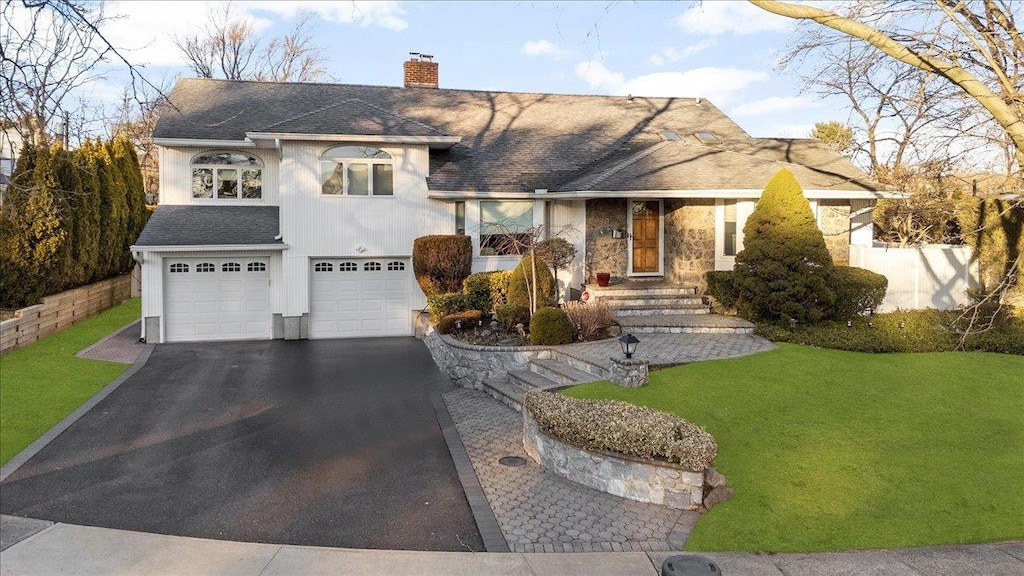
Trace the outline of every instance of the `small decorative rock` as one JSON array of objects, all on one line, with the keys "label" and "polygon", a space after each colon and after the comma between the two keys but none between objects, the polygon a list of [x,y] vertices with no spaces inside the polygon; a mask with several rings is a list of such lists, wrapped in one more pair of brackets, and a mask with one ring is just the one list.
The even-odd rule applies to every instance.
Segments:
[{"label": "small decorative rock", "polygon": [[704,471],[705,480],[705,484],[713,488],[721,487],[726,485],[726,477],[711,466]]},{"label": "small decorative rock", "polygon": [[630,359],[611,357],[610,380],[621,386],[633,388],[646,385],[649,381],[649,365],[648,361],[634,358]]},{"label": "small decorative rock", "polygon": [[703,498],[703,504],[706,510],[709,510],[718,504],[729,500],[734,494],[734,488],[726,486],[722,486],[713,489]]}]

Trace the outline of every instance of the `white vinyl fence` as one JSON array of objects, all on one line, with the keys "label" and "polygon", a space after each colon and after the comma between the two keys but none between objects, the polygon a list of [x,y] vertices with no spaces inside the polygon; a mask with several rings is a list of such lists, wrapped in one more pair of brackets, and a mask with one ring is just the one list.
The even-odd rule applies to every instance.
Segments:
[{"label": "white vinyl fence", "polygon": [[850,266],[861,267],[886,276],[889,282],[885,299],[877,311],[884,312],[900,309],[917,309],[926,308],[949,309],[968,303],[967,289],[977,285],[978,270],[976,262],[972,260],[972,251],[968,246],[950,245],[935,245],[916,248],[892,248],[881,246],[873,247],[850,245]]}]

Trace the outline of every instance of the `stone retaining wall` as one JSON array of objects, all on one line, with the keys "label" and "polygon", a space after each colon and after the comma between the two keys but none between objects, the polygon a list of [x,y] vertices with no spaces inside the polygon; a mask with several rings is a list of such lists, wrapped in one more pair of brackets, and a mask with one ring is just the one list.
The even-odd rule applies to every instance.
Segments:
[{"label": "stone retaining wall", "polygon": [[666,464],[656,465],[583,450],[562,442],[543,433],[528,411],[523,409],[523,441],[526,452],[546,469],[570,480],[597,490],[637,501],[662,505],[677,509],[696,510],[703,505],[704,473],[689,471]]},{"label": "stone retaining wall", "polygon": [[10,350],[22,347],[127,300],[131,297],[131,274],[95,283],[42,298],[40,304],[27,307],[16,311],[14,318],[0,322],[0,354]]},{"label": "stone retaining wall", "polygon": [[514,370],[526,370],[531,358],[550,358],[552,353],[548,347],[539,346],[503,347],[470,345],[438,332],[432,326],[423,330],[423,340],[433,357],[436,364],[460,387],[483,390],[483,381],[496,381],[505,382],[509,380],[508,372]]}]

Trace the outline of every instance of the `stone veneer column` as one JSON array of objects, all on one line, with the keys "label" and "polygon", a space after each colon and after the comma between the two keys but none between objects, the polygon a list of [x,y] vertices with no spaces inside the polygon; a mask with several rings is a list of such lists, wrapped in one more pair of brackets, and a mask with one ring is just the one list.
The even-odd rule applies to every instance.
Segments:
[{"label": "stone veneer column", "polygon": [[628,241],[625,235],[620,239],[612,238],[613,231],[617,229],[626,232],[628,226],[625,199],[624,198],[586,200],[586,231],[584,260],[588,283],[596,283],[596,274],[603,271],[611,274],[613,281],[624,279],[627,274],[627,257]]},{"label": "stone veneer column", "polygon": [[849,265],[850,227],[850,204],[848,200],[818,200],[818,225],[824,237],[826,245],[836,265]]},{"label": "stone veneer column", "polygon": [[715,265],[715,201],[711,199],[689,199],[685,200],[665,200],[664,210],[665,230],[665,279],[677,283],[697,286],[702,292],[706,287],[704,273],[713,270]]}]

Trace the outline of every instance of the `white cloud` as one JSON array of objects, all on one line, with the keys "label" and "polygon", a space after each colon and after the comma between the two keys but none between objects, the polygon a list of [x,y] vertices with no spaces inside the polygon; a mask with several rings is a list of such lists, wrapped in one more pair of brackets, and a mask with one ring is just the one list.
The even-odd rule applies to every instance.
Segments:
[{"label": "white cloud", "polygon": [[674,24],[686,33],[713,36],[728,33],[742,35],[764,32],[789,32],[796,25],[794,20],[770,13],[744,1],[705,1],[693,5],[679,16],[673,20]]},{"label": "white cloud", "polygon": [[663,47],[655,54],[650,57],[650,62],[656,66],[662,66],[668,63],[673,63],[703,51],[715,45],[716,41],[713,39],[706,39],[696,44],[686,46],[681,49],[677,49],[672,47]]},{"label": "white cloud", "polygon": [[789,97],[779,97],[775,96],[738,105],[730,111],[732,116],[757,116],[761,115],[820,106],[819,102],[803,96]]},{"label": "white cloud", "polygon": [[563,57],[569,55],[570,52],[547,40],[543,39],[535,41],[528,41],[524,43],[521,49],[521,53],[531,56],[535,56],[548,55],[556,57]]},{"label": "white cloud", "polygon": [[[210,9],[220,10],[224,4],[217,2],[186,2],[161,0],[157,1],[121,1],[107,3],[105,13],[112,16],[120,16],[104,26],[103,32],[114,45],[124,49],[126,57],[136,63],[163,66],[184,65],[185,61],[174,43],[175,35],[182,36],[203,26],[208,20]],[[275,20],[296,18],[301,11],[312,12],[325,22],[383,27],[390,30],[399,31],[408,27],[404,9],[395,2],[353,1],[245,1],[232,3],[231,8],[234,15],[251,23],[260,32],[272,26]]]},{"label": "white cloud", "polygon": [[733,68],[703,67],[680,72],[661,72],[643,75],[628,79],[620,72],[611,71],[600,61],[580,62],[575,69],[576,75],[583,80],[592,88],[599,89],[609,94],[660,97],[703,97],[720,106],[734,99],[736,94],[753,84],[771,79],[768,73],[758,71]]}]

